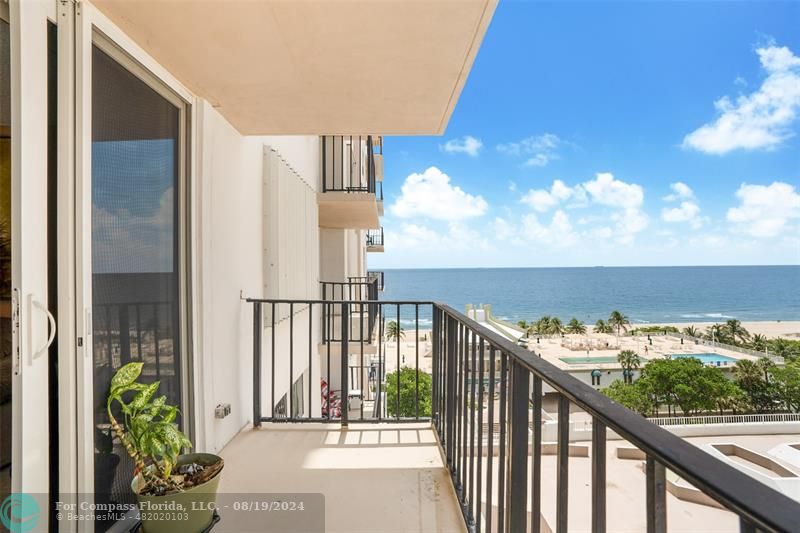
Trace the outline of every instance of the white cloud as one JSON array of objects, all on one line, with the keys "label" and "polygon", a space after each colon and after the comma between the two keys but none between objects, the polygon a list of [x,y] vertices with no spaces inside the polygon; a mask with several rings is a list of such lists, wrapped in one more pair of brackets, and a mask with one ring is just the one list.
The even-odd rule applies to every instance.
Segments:
[{"label": "white cloud", "polygon": [[401,195],[390,208],[391,213],[401,218],[409,218],[417,216],[440,220],[455,221],[484,215],[488,208],[488,204],[481,196],[468,194],[459,187],[451,184],[450,177],[436,167],[430,167],[420,174],[415,172],[407,177],[401,189]]},{"label": "white cloud", "polygon": [[[526,204],[539,213],[543,213],[563,205],[568,208],[588,207],[590,203],[613,209],[610,214],[592,215],[578,219],[578,225],[597,224],[594,228],[585,233],[590,237],[613,238],[622,243],[631,243],[635,235],[645,230],[649,223],[648,217],[641,209],[644,199],[644,191],[640,185],[617,180],[611,173],[598,173],[595,179],[570,187],[560,180],[554,180],[549,190],[545,189],[531,189],[521,198],[521,202]],[[614,222],[613,227],[597,233],[601,223],[610,221]],[[545,227],[538,223],[538,219],[533,215],[530,227],[535,229]]]},{"label": "white cloud", "polygon": [[645,213],[636,208],[627,208],[623,210],[616,212],[611,215],[611,219],[615,222],[614,232],[616,240],[623,244],[632,244],[637,234],[645,230],[649,224],[649,218]]},{"label": "white cloud", "polygon": [[702,220],[699,216],[700,212],[700,208],[698,204],[692,201],[682,201],[678,207],[668,208],[661,209],[661,218],[666,222],[674,223],[683,222],[689,222],[693,228],[699,228],[702,224]]},{"label": "white cloud", "polygon": [[768,73],[760,88],[748,95],[741,95],[733,101],[726,95],[714,103],[720,115],[714,122],[706,124],[686,136],[683,141],[683,146],[711,154],[724,154],[733,150],[774,149],[793,134],[790,128],[800,106],[800,57],[795,56],[789,48],[772,45],[756,49],[762,68]]},{"label": "white cloud", "polygon": [[522,237],[527,240],[559,247],[567,247],[573,245],[578,240],[578,235],[574,232],[568,216],[563,210],[557,210],[554,214],[549,224],[542,224],[538,219],[537,215],[531,213],[522,217]]},{"label": "white cloud", "polygon": [[593,202],[610,207],[630,209],[633,208],[638,208],[642,205],[644,197],[644,193],[641,185],[628,183],[618,180],[610,173],[598,173],[595,180],[584,182],[583,187],[589,194]]},{"label": "white cloud", "polygon": [[676,182],[670,184],[670,188],[673,192],[673,193],[663,198],[666,201],[674,201],[684,199],[694,199],[694,192],[689,186],[682,182]]},{"label": "white cloud", "polygon": [[661,212],[661,219],[666,222],[671,223],[689,223],[693,229],[699,229],[708,219],[705,217],[700,216],[701,208],[697,202],[693,191],[689,186],[682,182],[676,182],[669,185],[673,193],[666,196],[662,199],[667,202],[680,202],[678,206],[663,208]]},{"label": "white cloud", "polygon": [[557,151],[560,146],[565,143],[557,135],[550,133],[545,133],[540,135],[528,137],[517,142],[506,143],[497,145],[497,150],[507,155],[517,157],[522,156],[526,158],[525,163],[526,166],[544,167],[552,161],[559,158]]},{"label": "white cloud", "polygon": [[471,157],[477,157],[483,146],[482,141],[474,137],[468,135],[460,138],[448,140],[441,148],[444,151],[448,153],[464,153]]},{"label": "white cloud", "polygon": [[782,182],[774,182],[767,186],[762,185],[742,184],[737,191],[736,195],[740,202],[739,206],[731,208],[727,211],[727,220],[734,223],[737,229],[749,235],[756,237],[774,237],[788,229],[791,220],[800,218],[800,195],[792,185]]},{"label": "white cloud", "polygon": [[571,199],[578,205],[586,204],[586,195],[585,191],[581,185],[570,187],[560,180],[554,180],[551,186],[550,190],[542,189],[531,189],[522,197],[520,201],[528,205],[538,212],[545,212],[558,205]]},{"label": "white cloud", "polygon": [[392,248],[401,251],[420,251],[444,253],[455,251],[484,250],[489,249],[489,241],[478,232],[459,222],[449,222],[446,231],[438,231],[427,226],[423,225],[408,223],[401,224],[399,233],[387,229],[387,242],[392,243]]}]

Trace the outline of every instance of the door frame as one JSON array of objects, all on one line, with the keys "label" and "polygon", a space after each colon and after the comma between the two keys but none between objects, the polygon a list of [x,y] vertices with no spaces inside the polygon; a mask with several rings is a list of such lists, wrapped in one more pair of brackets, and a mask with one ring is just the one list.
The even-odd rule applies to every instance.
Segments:
[{"label": "door frame", "polygon": [[[12,299],[13,315],[12,324],[12,414],[12,491],[45,496],[40,504],[46,504],[50,486],[49,433],[48,340],[52,343],[53,325],[48,319],[48,269],[53,258],[48,258],[47,223],[41,213],[47,213],[48,161],[48,23],[57,21],[56,2],[27,2],[23,0],[10,0],[8,7],[11,51],[11,179]],[[47,526],[49,516],[42,512],[39,524]]]},{"label": "door frame", "polygon": [[[91,253],[92,173],[92,48],[95,43],[138,78],[181,109],[179,140],[179,181],[181,188],[178,203],[180,221],[177,234],[179,256],[179,295],[182,317],[180,325],[180,343],[182,354],[182,405],[187,415],[184,419],[185,428],[191,437],[198,414],[192,407],[195,380],[193,374],[195,359],[193,344],[196,328],[192,327],[194,319],[192,298],[194,257],[190,231],[193,226],[194,202],[190,193],[194,190],[197,98],[111,21],[89,2],[83,1],[75,6],[74,32],[75,82],[74,115],[75,119],[74,236],[75,295],[73,313],[75,320],[75,395],[75,421],[73,435],[77,457],[75,473],[77,493],[88,495],[94,494],[93,366],[92,341],[92,258]],[[79,531],[93,531],[92,523],[79,525]]]}]

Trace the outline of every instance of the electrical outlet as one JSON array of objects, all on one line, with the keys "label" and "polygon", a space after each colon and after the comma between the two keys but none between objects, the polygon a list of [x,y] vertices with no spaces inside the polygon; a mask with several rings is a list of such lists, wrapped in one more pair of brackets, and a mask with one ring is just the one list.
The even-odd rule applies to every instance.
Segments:
[{"label": "electrical outlet", "polygon": [[225,418],[227,416],[231,413],[231,407],[229,403],[225,403],[223,404],[219,404],[215,409],[215,417],[219,419]]}]

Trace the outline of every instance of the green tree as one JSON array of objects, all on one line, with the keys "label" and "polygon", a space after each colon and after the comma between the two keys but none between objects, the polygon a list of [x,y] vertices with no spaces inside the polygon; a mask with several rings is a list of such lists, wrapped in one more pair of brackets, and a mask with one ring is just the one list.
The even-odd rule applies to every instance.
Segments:
[{"label": "green tree", "polygon": [[700,338],[701,334],[700,330],[693,325],[684,328],[682,332],[684,335],[695,338]]},{"label": "green tree", "polygon": [[[409,367],[402,367],[399,372],[399,417],[414,417],[417,413],[417,402],[419,405],[419,416],[428,418],[431,414],[432,379],[429,373]],[[386,405],[388,416],[397,416],[398,380],[398,371],[387,374],[385,379]],[[417,395],[417,375],[419,379],[419,395]]]},{"label": "green tree", "polygon": [[596,323],[594,327],[594,333],[613,333],[613,328],[607,323],[603,319],[599,319]]},{"label": "green tree", "polygon": [[786,409],[792,412],[796,412],[800,411],[800,362],[790,362],[783,366],[775,366],[770,370],[777,398]]},{"label": "green tree", "polygon": [[619,380],[615,380],[610,386],[601,390],[602,393],[618,403],[644,416],[652,412],[654,407],[650,399],[644,390],[634,384],[626,384]]},{"label": "green tree", "polygon": [[524,320],[519,320],[517,323],[518,327],[527,332],[528,328],[529,327],[527,322]]},{"label": "green tree", "polygon": [[768,382],[764,378],[764,374],[762,369],[755,361],[749,360],[741,359],[736,362],[734,369],[734,375],[735,383],[743,390],[747,397],[751,407],[757,411],[761,412],[772,409],[774,405],[774,391]]},{"label": "green tree", "polygon": [[751,337],[749,345],[750,349],[757,351],[762,352],[766,351],[768,345],[766,336],[760,334],[756,334]]},{"label": "green tree", "polygon": [[632,350],[622,350],[617,356],[617,361],[623,369],[623,371],[625,382],[630,383],[632,382],[632,371],[639,368],[641,364],[641,360],[638,354]]},{"label": "green tree", "polygon": [[735,344],[746,343],[750,337],[750,333],[744,328],[739,320],[731,319],[726,322],[725,328],[729,337],[733,342]]},{"label": "green tree", "polygon": [[530,325],[531,330],[533,334],[540,335],[549,335],[550,324],[552,317],[548,315],[544,315]]},{"label": "green tree", "polygon": [[770,381],[770,372],[776,365],[770,358],[766,357],[762,357],[756,361],[756,364],[763,374],[764,379],[765,383]]},{"label": "green tree", "polygon": [[623,331],[627,332],[628,326],[630,322],[627,316],[617,310],[613,310],[610,315],[607,322],[616,332],[618,338],[620,334]]},{"label": "green tree", "polygon": [[553,335],[560,335],[564,333],[565,329],[563,324],[561,320],[557,317],[552,317],[550,320],[548,330],[548,334]]},{"label": "green tree", "polygon": [[401,339],[405,338],[405,334],[404,330],[397,321],[390,321],[386,324],[385,333],[387,340],[392,341],[398,341]]},{"label": "green tree", "polygon": [[704,338],[712,341],[727,344],[733,344],[733,340],[730,336],[729,331],[725,325],[717,323],[712,325],[707,328]]},{"label": "green tree", "polygon": [[800,356],[800,340],[792,340],[780,338],[768,340],[768,351],[773,355],[782,357],[789,361],[797,360]]},{"label": "green tree", "polygon": [[586,328],[585,324],[581,321],[574,317],[569,321],[566,327],[566,332],[572,334],[586,334]]}]

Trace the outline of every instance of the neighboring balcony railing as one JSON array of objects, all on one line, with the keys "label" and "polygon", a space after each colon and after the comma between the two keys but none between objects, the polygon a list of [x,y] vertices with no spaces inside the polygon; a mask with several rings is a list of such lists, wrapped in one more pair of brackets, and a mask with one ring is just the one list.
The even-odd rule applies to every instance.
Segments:
[{"label": "neighboring balcony railing", "polygon": [[[379,287],[377,278],[352,277],[345,282],[320,282],[322,301],[347,301],[368,302],[366,306],[354,306],[350,307],[349,324],[349,341],[372,343],[378,311],[375,302],[378,298]],[[342,342],[341,329],[339,325],[342,318],[340,306],[322,307],[322,342]]]},{"label": "neighboring balcony railing", "polygon": [[[253,352],[254,390],[253,419],[258,426],[262,422],[365,422],[400,422],[430,420],[432,376],[431,336],[431,302],[370,301],[280,300],[247,299],[253,304],[254,318]],[[365,316],[368,312],[375,317],[375,338],[383,341],[368,345],[365,322],[353,321],[353,316]],[[406,371],[413,374],[414,387],[410,390],[401,387],[401,378]],[[332,317],[337,317],[336,328],[331,328]],[[319,325],[321,342],[314,335]]]},{"label": "neighboring balcony railing", "polygon": [[376,173],[373,142],[372,136],[321,136],[322,175],[322,192],[376,193]]},{"label": "neighboring balcony railing", "polygon": [[368,277],[375,277],[378,281],[378,285],[379,291],[383,291],[385,287],[385,273],[382,271],[368,271],[367,273]]},{"label": "neighboring balcony railing", "polygon": [[384,245],[384,231],[383,227],[379,228],[381,229],[367,230],[366,239],[366,244],[368,251],[371,249],[380,249],[382,252]]},{"label": "neighboring balcony railing", "polygon": [[[545,383],[558,394],[555,524],[550,525],[557,531],[568,531],[570,404],[575,404],[592,418],[591,477],[591,531],[606,531],[606,432],[609,428],[645,453],[647,531],[664,533],[667,529],[666,473],[668,469],[739,517],[741,531],[797,531],[800,504],[618,404],[567,373],[447,306],[428,302],[374,302],[378,307],[379,339],[385,339],[386,317],[403,325],[411,317],[415,330],[415,359],[403,351],[399,337],[393,342],[378,342],[377,353],[367,367],[363,346],[348,339],[350,331],[346,318],[341,324],[341,348],[336,366],[328,350],[326,383],[333,384],[332,365],[336,369],[340,412],[333,412],[330,391],[316,397],[308,390],[308,413],[283,417],[276,415],[275,379],[286,381],[283,391],[297,379],[294,369],[276,379],[276,357],[270,357],[272,384],[262,384],[263,349],[271,343],[270,354],[276,354],[276,325],[263,318],[276,316],[276,306],[337,307],[341,316],[349,317],[352,308],[369,304],[362,301],[247,300],[254,305],[254,425],[272,421],[338,421],[344,426],[351,422],[380,420],[398,422],[427,419],[427,409],[440,442],[468,530],[473,531],[541,531],[542,483],[542,388]],[[399,374],[391,395],[387,370],[408,366],[420,385],[424,364],[430,365],[430,395],[419,385],[403,397]],[[307,382],[326,378],[313,375],[311,337],[309,333]],[[421,344],[420,322],[431,321],[430,341]],[[290,360],[297,356],[290,341],[288,369],[297,368]],[[420,346],[430,347],[430,357],[419,356]],[[306,327],[311,333],[313,316],[321,315],[309,312]],[[264,394],[270,394],[270,405],[262,409]],[[348,408],[358,400],[360,411]],[[373,409],[364,411],[369,397]]]}]

